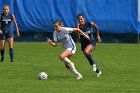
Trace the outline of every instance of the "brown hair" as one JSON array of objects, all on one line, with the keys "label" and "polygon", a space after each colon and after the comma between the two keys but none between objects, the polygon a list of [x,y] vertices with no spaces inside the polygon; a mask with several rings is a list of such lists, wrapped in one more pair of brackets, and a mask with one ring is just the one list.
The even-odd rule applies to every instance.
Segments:
[{"label": "brown hair", "polygon": [[7,7],[10,9],[9,5],[3,5],[3,10],[6,6]]},{"label": "brown hair", "polygon": [[61,20],[57,20],[53,22],[55,23],[53,24],[58,23],[59,26],[64,26],[63,22]]}]

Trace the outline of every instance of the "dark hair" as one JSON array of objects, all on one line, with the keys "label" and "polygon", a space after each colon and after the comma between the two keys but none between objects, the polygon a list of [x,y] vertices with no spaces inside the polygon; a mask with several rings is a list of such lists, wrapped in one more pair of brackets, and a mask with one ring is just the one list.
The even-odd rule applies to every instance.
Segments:
[{"label": "dark hair", "polygon": [[57,24],[63,26],[63,22],[60,20],[56,20],[55,19],[54,24],[57,23],[59,23]]},{"label": "dark hair", "polygon": [[83,14],[81,13],[80,12],[77,16],[78,19],[79,16],[83,16],[81,17],[85,18]]},{"label": "dark hair", "polygon": [[3,5],[3,9],[6,7],[8,7],[10,11],[10,7],[9,5]]}]

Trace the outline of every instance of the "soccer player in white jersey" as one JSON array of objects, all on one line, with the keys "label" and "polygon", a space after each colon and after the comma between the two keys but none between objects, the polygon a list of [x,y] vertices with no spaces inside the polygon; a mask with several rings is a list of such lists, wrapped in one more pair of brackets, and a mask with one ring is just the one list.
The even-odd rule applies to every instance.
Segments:
[{"label": "soccer player in white jersey", "polygon": [[71,62],[70,58],[76,51],[76,47],[74,42],[70,34],[71,33],[75,31],[77,31],[85,36],[85,38],[89,39],[89,36],[85,35],[79,28],[73,28],[63,27],[63,23],[60,21],[58,20],[54,22],[54,28],[55,30],[53,34],[53,41],[49,39],[48,38],[48,43],[55,47],[57,46],[57,42],[60,42],[62,45],[63,50],[61,54],[60,53],[60,58],[63,62],[64,61],[66,68],[67,68],[78,77],[76,78],[79,79],[83,78],[82,76],[76,69],[73,62]]}]

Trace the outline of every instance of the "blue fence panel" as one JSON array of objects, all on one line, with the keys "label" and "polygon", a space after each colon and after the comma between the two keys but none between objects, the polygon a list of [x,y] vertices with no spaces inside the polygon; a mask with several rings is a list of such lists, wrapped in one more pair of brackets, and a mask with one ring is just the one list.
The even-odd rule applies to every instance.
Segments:
[{"label": "blue fence panel", "polygon": [[99,27],[102,32],[117,33],[126,33],[130,32],[137,33],[138,28],[135,27],[138,22],[137,21],[137,0],[77,0],[78,4],[78,11],[76,12],[83,12],[85,15],[87,20],[92,21],[94,20],[95,23],[98,24]]},{"label": "blue fence panel", "polygon": [[[135,33],[140,33],[140,24],[137,19],[138,17],[138,0],[0,0],[0,5],[8,4],[11,8],[11,12],[15,14],[19,27],[20,31],[41,31],[52,32],[53,30],[53,21],[57,19],[61,19],[64,23],[65,25],[70,27],[74,27],[77,21],[76,16],[79,12],[84,14],[87,21],[93,21],[98,25],[100,32],[111,33],[130,33],[128,32]],[[1,7],[0,10],[1,12]]]},{"label": "blue fence panel", "polygon": [[1,4],[0,8],[0,12],[2,12],[2,9],[3,5],[9,5],[10,7],[10,12],[13,13],[14,11],[14,0],[0,0],[0,6]]},{"label": "blue fence panel", "polygon": [[0,0],[0,12],[2,12],[2,0]]},{"label": "blue fence panel", "polygon": [[75,16],[72,15],[76,13],[75,12],[74,10],[77,8],[73,7],[72,9],[71,5],[72,0],[61,0],[61,3],[60,0],[33,0],[35,1],[29,0],[22,1],[20,0],[16,0],[15,3],[15,10],[16,10],[15,14],[18,21],[19,26],[21,31],[48,31],[52,32],[53,30],[53,23],[55,19],[59,19],[63,20],[66,25],[69,26],[74,25],[73,23],[75,19]]}]

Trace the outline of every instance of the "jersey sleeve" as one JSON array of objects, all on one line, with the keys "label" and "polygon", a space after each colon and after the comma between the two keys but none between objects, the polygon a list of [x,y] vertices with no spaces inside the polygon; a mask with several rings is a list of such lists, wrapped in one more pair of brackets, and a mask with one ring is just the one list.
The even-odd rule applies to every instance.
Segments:
[{"label": "jersey sleeve", "polygon": [[63,28],[66,32],[67,33],[72,33],[73,29],[74,28],[67,27],[63,27]]},{"label": "jersey sleeve", "polygon": [[53,35],[53,41],[56,42],[57,42],[56,32],[54,32]]}]

